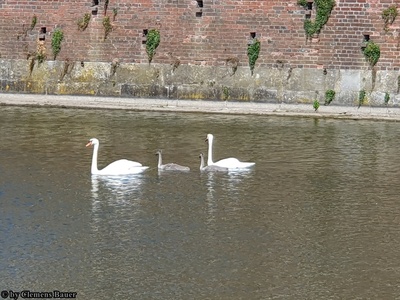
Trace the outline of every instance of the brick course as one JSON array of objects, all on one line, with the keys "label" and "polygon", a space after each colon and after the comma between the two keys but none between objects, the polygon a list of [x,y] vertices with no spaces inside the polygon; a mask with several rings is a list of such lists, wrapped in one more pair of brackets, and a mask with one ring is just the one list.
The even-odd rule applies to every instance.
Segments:
[{"label": "brick course", "polygon": [[[147,57],[142,38],[144,29],[156,28],[160,30],[161,43],[152,62],[169,64],[175,59],[179,59],[181,64],[198,64],[216,66],[224,65],[227,58],[238,57],[240,66],[248,66],[247,45],[251,32],[255,32],[261,43],[261,50],[257,65],[271,67],[280,60],[294,68],[317,68],[321,66],[334,69],[341,68],[363,69],[368,67],[360,48],[364,33],[368,32],[372,40],[381,46],[381,58],[377,65],[378,69],[400,69],[400,17],[385,31],[381,15],[383,10],[392,5],[399,5],[397,0],[364,1],[358,0],[337,0],[328,22],[317,37],[310,40],[306,39],[303,24],[305,17],[305,9],[297,4],[297,0],[283,1],[241,1],[203,0],[202,16],[195,16],[200,10],[196,1],[184,0],[138,0],[134,2],[125,0],[110,0],[106,14],[112,19],[114,7],[119,11],[113,24],[114,28],[105,41],[102,22],[104,15],[104,0],[99,1],[97,16],[93,14],[88,28],[84,31],[78,31],[77,21],[86,13],[91,13],[91,1],[16,1],[1,1],[0,18],[0,54],[3,59],[25,59],[28,52],[35,51],[37,38],[41,27],[46,27],[45,44],[51,60],[51,35],[56,27],[61,27],[64,32],[65,39],[62,44],[58,60],[95,61],[111,61],[116,58],[125,63],[147,63]],[[33,30],[29,30],[32,18],[36,14],[38,22]],[[310,17],[317,15],[314,6]]]}]

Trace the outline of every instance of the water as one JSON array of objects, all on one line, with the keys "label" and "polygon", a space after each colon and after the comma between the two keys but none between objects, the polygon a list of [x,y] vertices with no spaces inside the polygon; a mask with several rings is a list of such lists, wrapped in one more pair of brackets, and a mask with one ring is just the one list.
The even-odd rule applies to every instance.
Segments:
[{"label": "water", "polygon": [[[1,143],[0,170],[0,290],[65,291],[76,292],[79,299],[400,299],[400,237],[399,222],[400,167],[398,140],[400,129],[397,123],[279,118],[260,116],[241,116],[120,111],[1,107],[0,114]],[[84,145],[92,136],[100,139],[99,168],[122,157],[135,160],[151,167],[144,174],[119,178],[103,178],[90,176],[91,150]],[[231,156],[256,163],[255,168],[248,172],[203,174],[199,172],[199,153],[208,151],[204,141],[207,133],[214,133],[214,160]],[[191,166],[191,173],[158,173],[156,149],[163,149],[163,161]]]}]

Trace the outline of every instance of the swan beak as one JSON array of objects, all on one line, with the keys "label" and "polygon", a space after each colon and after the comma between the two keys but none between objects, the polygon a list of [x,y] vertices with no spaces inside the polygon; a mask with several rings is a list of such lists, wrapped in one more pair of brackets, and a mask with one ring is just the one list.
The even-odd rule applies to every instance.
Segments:
[{"label": "swan beak", "polygon": [[92,145],[92,142],[90,140],[86,145],[86,147],[88,147]]},{"label": "swan beak", "polygon": [[207,139],[206,137],[205,142],[208,142],[208,138]]}]

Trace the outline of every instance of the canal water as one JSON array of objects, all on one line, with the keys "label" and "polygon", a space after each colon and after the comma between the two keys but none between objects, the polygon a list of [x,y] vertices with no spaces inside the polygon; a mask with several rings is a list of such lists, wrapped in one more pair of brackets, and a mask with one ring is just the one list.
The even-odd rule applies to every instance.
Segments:
[{"label": "canal water", "polygon": [[[400,126],[396,123],[228,115],[43,108],[0,107],[1,143],[0,150],[0,290],[9,291],[49,292],[53,291],[76,292],[78,299],[400,299]],[[103,178],[90,176],[92,149],[84,146],[91,137],[100,139],[99,168],[121,157],[134,160],[150,167],[145,173],[133,176]],[[217,173],[200,173],[199,152],[207,152],[206,133],[214,134],[214,160],[232,156],[256,163],[254,168],[245,172]],[[189,173],[157,172],[157,149],[162,149],[164,163],[174,162],[191,167]]]}]

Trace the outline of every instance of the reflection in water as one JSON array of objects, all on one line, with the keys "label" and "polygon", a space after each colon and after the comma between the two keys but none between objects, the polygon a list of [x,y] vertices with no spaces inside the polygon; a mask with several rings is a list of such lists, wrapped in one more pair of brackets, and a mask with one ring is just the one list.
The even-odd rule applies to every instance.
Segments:
[{"label": "reflection in water", "polygon": [[216,172],[208,172],[204,174],[207,176],[206,188],[207,187],[206,201],[207,205],[207,213],[208,219],[207,217],[207,222],[210,226],[215,220],[215,215],[217,208],[217,202],[215,198],[215,182],[216,178],[219,174],[214,173]]},{"label": "reflection in water", "polygon": [[240,184],[243,180],[248,180],[252,177],[254,170],[252,169],[243,169],[239,170],[230,170],[228,173],[227,181],[228,183],[227,187],[229,191],[233,192],[238,190],[241,189]]},{"label": "reflection in water", "polygon": [[180,174],[184,176],[186,175],[191,171],[185,170],[186,171],[178,170],[166,170],[158,169],[157,171],[158,177],[165,176],[172,176],[170,175],[177,176],[175,175]]},{"label": "reflection in water", "polygon": [[[91,181],[92,187],[91,191],[92,197],[91,224],[92,240],[94,248],[94,252],[91,263],[91,270],[100,285],[108,285],[109,287],[104,293],[104,297],[111,298],[115,295],[121,292],[119,288],[110,284],[110,277],[117,278],[121,281],[120,276],[124,277],[123,272],[127,268],[126,261],[130,251],[136,252],[135,246],[135,237],[140,230],[139,226],[140,216],[142,212],[142,192],[144,175],[138,174],[139,175],[116,176],[101,176],[91,175]],[[134,261],[129,261],[129,268],[136,268]]]},{"label": "reflection in water", "polygon": [[239,209],[238,206],[242,200],[246,199],[247,195],[244,193],[241,185],[246,185],[246,181],[251,180],[255,169],[242,169],[238,170],[231,170],[227,173],[215,172],[202,172],[201,175],[208,178],[205,184],[207,188],[206,200],[207,204],[208,222],[210,224],[215,220],[215,216],[218,212],[218,199],[228,199],[228,201],[220,204],[223,210],[232,213]]},{"label": "reflection in water", "polygon": [[132,195],[136,195],[140,193],[143,177],[143,175],[134,175],[112,176],[105,176],[91,175],[92,189],[92,193],[93,201],[98,201],[99,193],[99,189],[107,189],[114,200],[119,204],[125,204],[130,199]]},{"label": "reflection in water", "polygon": [[[80,298],[97,299],[334,299],[397,299],[399,294],[398,280],[400,276],[399,177],[400,166],[398,140],[400,129],[397,123],[337,121],[263,117],[161,113],[143,113],[122,111],[2,108],[0,112],[0,127],[2,134],[0,162],[0,212],[1,242],[0,277],[6,289],[18,286],[36,291],[53,289],[77,291]],[[154,149],[162,148],[171,149],[170,159],[191,167],[191,172],[158,174],[156,167],[133,177],[89,177],[89,164],[92,153],[83,149],[82,144],[89,136],[96,136],[107,141],[102,153],[103,163],[122,157],[133,157],[155,167]],[[226,138],[218,140],[215,157],[229,157],[233,152],[245,160],[256,161],[256,167],[248,172],[200,173],[198,166],[197,152],[205,150],[204,134],[210,131]]]},{"label": "reflection in water", "polygon": [[[92,208],[93,226],[96,226],[97,223],[101,223],[104,210],[108,210],[112,207],[115,214],[124,214],[126,210],[131,211],[132,207],[139,206],[141,194],[141,188],[143,177],[143,175],[106,176],[91,175],[91,181],[92,187],[91,191],[92,195]],[[116,215],[115,217],[120,217]]]}]

